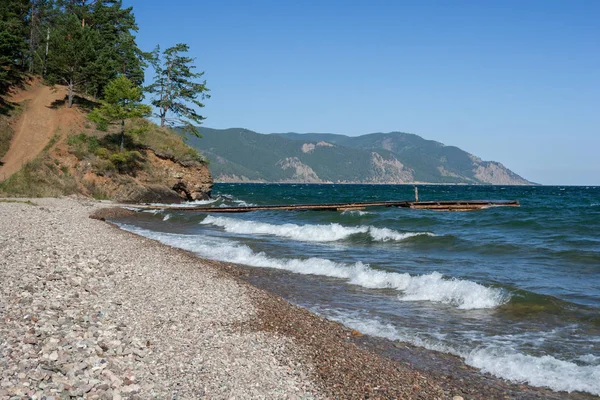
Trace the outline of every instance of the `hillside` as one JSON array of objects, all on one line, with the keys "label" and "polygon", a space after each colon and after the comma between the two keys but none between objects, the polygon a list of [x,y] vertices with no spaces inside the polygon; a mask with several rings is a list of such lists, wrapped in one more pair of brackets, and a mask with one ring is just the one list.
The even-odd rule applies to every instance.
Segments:
[{"label": "hillside", "polygon": [[318,183],[445,183],[468,184],[521,185],[533,184],[497,162],[483,160],[454,146],[447,146],[438,142],[424,139],[417,135],[398,132],[369,134],[356,137],[333,134],[300,134],[294,133],[272,134],[260,134],[249,130],[237,128],[223,129],[200,128],[203,138],[188,138],[188,143],[201,151],[210,162],[209,168],[216,181],[239,182],[295,182]]},{"label": "hillside", "polygon": [[14,91],[3,102],[19,112],[5,112],[0,115],[0,124],[4,136],[11,139],[6,151],[0,154],[0,196],[47,197],[75,194],[104,199],[112,199],[125,202],[146,202],[150,201],[175,202],[208,198],[212,185],[212,179],[205,163],[197,152],[185,144],[179,135],[141,119],[128,121],[126,128],[128,133],[125,151],[119,152],[120,136],[110,129],[104,131],[98,130],[86,117],[94,101],[77,97],[73,109],[65,106],[66,89],[59,86],[52,88],[43,85],[34,79],[23,89]]}]

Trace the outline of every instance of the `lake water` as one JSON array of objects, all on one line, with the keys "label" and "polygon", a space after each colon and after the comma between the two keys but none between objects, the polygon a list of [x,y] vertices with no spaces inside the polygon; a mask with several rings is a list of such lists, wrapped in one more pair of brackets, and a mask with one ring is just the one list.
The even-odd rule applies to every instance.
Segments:
[{"label": "lake water", "polygon": [[[200,257],[268,269],[272,273],[260,275],[261,283],[294,303],[367,334],[401,341],[461,356],[467,364],[502,378],[559,391],[582,391],[600,396],[600,187],[549,187],[449,186],[423,185],[418,187],[420,200],[520,200],[521,208],[497,207],[471,212],[442,212],[396,208],[374,208],[363,211],[330,212],[322,211],[265,211],[226,215],[179,211],[142,212],[118,222],[122,228],[195,253]],[[413,186],[394,185],[226,184],[217,184],[213,191],[214,201],[196,202],[212,206],[325,203],[380,200],[413,200]]]}]

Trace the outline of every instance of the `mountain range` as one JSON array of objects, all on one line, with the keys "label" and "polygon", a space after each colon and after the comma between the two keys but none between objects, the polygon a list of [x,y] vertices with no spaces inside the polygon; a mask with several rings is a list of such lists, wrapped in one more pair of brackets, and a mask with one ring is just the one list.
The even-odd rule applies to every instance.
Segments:
[{"label": "mountain range", "polygon": [[485,161],[455,146],[448,146],[436,141],[424,139],[418,135],[399,132],[375,133],[352,137],[338,134],[304,133],[261,134],[243,128],[215,129],[200,127],[202,138],[188,137],[188,143],[199,150],[209,160],[211,172],[216,182],[269,182],[402,184],[407,183],[480,184],[505,185],[531,185],[532,183],[495,161]]}]

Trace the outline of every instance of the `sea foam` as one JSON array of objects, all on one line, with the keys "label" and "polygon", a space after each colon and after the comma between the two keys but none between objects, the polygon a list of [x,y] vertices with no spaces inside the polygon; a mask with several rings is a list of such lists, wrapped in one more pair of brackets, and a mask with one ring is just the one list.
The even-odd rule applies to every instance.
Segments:
[{"label": "sea foam", "polygon": [[489,347],[482,347],[472,350],[465,358],[466,363],[483,371],[502,378],[521,383],[527,383],[533,386],[544,386],[556,391],[583,391],[596,395],[600,395],[600,366],[585,365],[581,366],[572,362],[560,360],[548,355],[539,357],[524,354],[504,349]]},{"label": "sea foam", "polygon": [[337,262],[327,259],[315,257],[304,259],[293,258],[289,259],[269,257],[265,252],[254,252],[250,247],[224,239],[204,236],[164,233],[152,231],[121,223],[122,228],[172,246],[191,251],[205,258],[257,267],[263,267],[284,270],[300,274],[324,276],[346,280],[350,284],[375,289],[389,288],[400,291],[398,298],[403,301],[433,301],[451,305],[461,309],[493,308],[505,303],[511,298],[501,289],[487,287],[470,281],[455,279],[445,279],[438,271],[430,274],[413,276],[407,273],[397,273],[372,268],[367,264],[357,262],[353,264]]},{"label": "sea foam", "polygon": [[401,241],[411,237],[422,235],[435,236],[431,233],[427,232],[400,232],[386,228],[378,228],[371,226],[362,226],[348,227],[335,223],[324,225],[272,224],[226,217],[221,217],[207,216],[200,224],[211,225],[221,227],[227,232],[241,234],[252,234],[271,235],[288,238],[299,241],[318,242],[332,242],[346,239],[351,236],[357,234],[369,234],[372,240],[384,242],[389,241]]},{"label": "sea foam", "polygon": [[[453,354],[462,358],[466,364],[498,377],[519,383],[526,383],[533,386],[550,388],[555,391],[581,391],[600,396],[600,365],[578,365],[572,362],[561,360],[548,355],[539,357],[521,353],[506,347],[497,347],[493,345],[481,345],[474,349],[458,348],[434,338],[424,338],[417,332],[373,319],[330,310],[321,310],[313,307],[311,311],[339,322],[364,334],[386,338],[390,340],[399,340],[432,350]],[[589,354],[588,358],[594,357]]]}]

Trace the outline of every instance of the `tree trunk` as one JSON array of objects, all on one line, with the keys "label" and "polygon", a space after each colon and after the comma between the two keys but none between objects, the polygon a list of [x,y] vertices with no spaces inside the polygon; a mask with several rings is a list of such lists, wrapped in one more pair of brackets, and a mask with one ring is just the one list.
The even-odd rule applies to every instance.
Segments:
[{"label": "tree trunk", "polygon": [[72,108],[74,93],[74,84],[72,79],[69,80],[68,89],[68,108]]},{"label": "tree trunk", "polygon": [[161,127],[165,127],[166,115],[168,111],[170,105],[166,104],[166,99],[169,98],[170,93],[171,89],[170,87],[171,83],[171,65],[169,65],[167,71],[167,82],[165,86],[164,97],[162,98],[163,102],[163,109],[161,113]]},{"label": "tree trunk", "polygon": [[42,77],[45,78],[46,78],[47,74],[47,63],[49,47],[50,33],[50,29],[49,27],[47,28],[46,43],[45,54],[43,64],[43,72]]},{"label": "tree trunk", "polygon": [[125,127],[124,129],[125,121],[126,120],[122,120],[121,127],[121,137],[120,150],[121,154],[124,150],[124,143],[125,137],[124,133]]},{"label": "tree trunk", "polygon": [[33,73],[34,71],[34,35],[35,23],[34,19],[35,15],[35,1],[31,1],[31,10],[30,25],[31,23],[30,32],[30,41],[29,43],[30,47],[30,51],[29,58],[30,56],[29,65],[29,73]]}]

